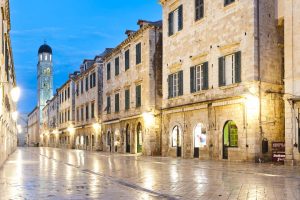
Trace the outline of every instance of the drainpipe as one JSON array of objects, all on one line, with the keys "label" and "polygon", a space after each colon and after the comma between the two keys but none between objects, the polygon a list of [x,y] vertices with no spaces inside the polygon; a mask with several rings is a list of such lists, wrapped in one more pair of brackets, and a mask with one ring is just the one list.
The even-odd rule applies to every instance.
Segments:
[{"label": "drainpipe", "polygon": [[[260,57],[261,59],[260,52],[260,4],[259,0],[256,0],[257,6],[257,37],[258,51],[257,60],[258,58],[257,64],[258,62],[258,72],[259,90],[259,127],[260,137],[260,141],[262,141],[263,137],[262,119],[262,98],[261,100],[262,94],[262,88],[261,83],[262,85],[261,76],[261,64]],[[262,155],[262,147],[260,144],[260,158]]]}]

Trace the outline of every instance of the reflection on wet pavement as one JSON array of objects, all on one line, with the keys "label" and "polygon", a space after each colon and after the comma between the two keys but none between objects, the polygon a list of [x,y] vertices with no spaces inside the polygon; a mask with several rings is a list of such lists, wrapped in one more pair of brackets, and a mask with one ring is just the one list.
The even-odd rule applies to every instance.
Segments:
[{"label": "reflection on wet pavement", "polygon": [[9,159],[0,170],[0,199],[125,199],[218,199],[300,199],[300,167],[277,166],[269,164],[232,163],[226,162],[191,160],[156,157],[146,157],[123,154],[113,154],[98,152],[88,152],[77,150],[67,150],[47,148],[19,148]]}]

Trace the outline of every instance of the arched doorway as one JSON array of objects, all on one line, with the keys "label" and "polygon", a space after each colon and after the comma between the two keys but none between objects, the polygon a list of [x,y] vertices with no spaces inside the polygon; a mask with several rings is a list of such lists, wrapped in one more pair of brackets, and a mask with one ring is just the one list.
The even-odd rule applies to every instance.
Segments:
[{"label": "arched doorway", "polygon": [[200,123],[198,123],[195,128],[194,131],[194,158],[199,158],[199,156],[200,148],[206,146],[206,129],[204,125]]},{"label": "arched doorway", "polygon": [[141,123],[138,123],[137,128],[137,153],[143,152],[142,151],[142,143],[143,139],[142,136],[142,127]]},{"label": "arched doorway", "polygon": [[181,157],[182,155],[182,132],[179,126],[177,124],[172,130],[172,147],[176,147],[176,155],[177,157]]},{"label": "arched doorway", "polygon": [[228,159],[228,148],[231,147],[238,147],[238,129],[236,123],[233,121],[229,121],[225,123],[223,130],[223,159]]},{"label": "arched doorway", "polygon": [[125,132],[126,136],[126,153],[130,153],[130,131],[129,127],[130,129],[129,124],[127,124],[126,129],[126,134]]},{"label": "arched doorway", "polygon": [[110,153],[112,149],[111,148],[111,134],[109,130],[107,133],[107,144],[109,147],[109,148]]}]

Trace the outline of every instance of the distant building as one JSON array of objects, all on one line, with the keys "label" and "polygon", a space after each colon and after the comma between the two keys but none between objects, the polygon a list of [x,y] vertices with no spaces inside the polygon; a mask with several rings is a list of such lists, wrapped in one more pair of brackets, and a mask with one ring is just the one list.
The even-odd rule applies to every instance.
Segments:
[{"label": "distant building", "polygon": [[161,111],[162,89],[162,21],[153,22],[142,20],[138,20],[139,30],[135,31],[126,31],[128,38],[125,40],[104,57],[105,63],[103,70],[103,96],[102,129],[103,137],[102,135],[103,150],[108,152],[131,153],[141,153],[145,155],[159,155],[161,150],[160,148],[161,134]]},{"label": "distant building", "polygon": [[[43,119],[43,110],[46,105],[48,100],[50,100],[53,96],[53,73],[52,54],[52,50],[50,46],[45,43],[45,44],[41,45],[38,51],[37,77],[37,91],[38,97],[37,102],[37,106],[28,116],[28,118],[33,120],[28,120],[28,123],[32,122],[34,124],[28,124],[28,130],[29,145],[36,145],[40,144],[40,138],[42,135],[40,136],[40,129],[42,125]],[[35,126],[35,123],[39,123],[38,127],[33,129],[29,128],[30,127]],[[39,115],[37,120],[35,115]]]}]

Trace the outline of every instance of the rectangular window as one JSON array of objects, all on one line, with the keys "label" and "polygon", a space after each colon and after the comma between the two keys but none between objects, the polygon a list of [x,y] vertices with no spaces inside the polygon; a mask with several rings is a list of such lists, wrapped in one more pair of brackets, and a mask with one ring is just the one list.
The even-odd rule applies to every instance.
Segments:
[{"label": "rectangular window", "polygon": [[241,52],[236,52],[236,53],[222,57],[219,58],[219,87],[229,85],[236,83],[240,83],[241,81]]},{"label": "rectangular window", "polygon": [[94,107],[94,102],[92,102],[91,105],[91,117],[92,119],[95,118],[94,108],[95,106]]},{"label": "rectangular window", "polygon": [[68,100],[70,97],[70,87],[68,87]]},{"label": "rectangular window", "polygon": [[224,0],[224,6],[226,6],[236,1],[234,0]]},{"label": "rectangular window", "polygon": [[81,121],[84,121],[84,108],[82,106],[81,111]]},{"label": "rectangular window", "polygon": [[170,36],[183,29],[183,7],[181,4],[178,8],[173,11],[169,13],[168,22],[168,32],[169,36]]},{"label": "rectangular window", "polygon": [[116,94],[115,95],[115,112],[119,112],[119,93],[118,93]]},{"label": "rectangular window", "polygon": [[85,90],[88,91],[89,87],[89,79],[88,75],[85,79]]},{"label": "rectangular window", "polygon": [[72,120],[70,118],[70,110],[68,110],[68,121]]},{"label": "rectangular window", "polygon": [[137,85],[139,86],[136,86],[136,107],[141,107],[141,85]]},{"label": "rectangular window", "polygon": [[106,111],[107,109],[107,114],[110,114],[111,112],[111,99],[109,95],[107,98],[107,106]]},{"label": "rectangular window", "polygon": [[136,46],[136,65],[140,64],[141,62],[141,43],[138,43]]},{"label": "rectangular window", "polygon": [[110,80],[111,76],[111,65],[109,62],[107,65],[107,80]]},{"label": "rectangular window", "polygon": [[63,91],[65,92],[65,102],[67,99],[67,90]]},{"label": "rectangular window", "polygon": [[195,19],[196,21],[204,17],[204,0],[195,0]]},{"label": "rectangular window", "polygon": [[126,90],[125,91],[125,110],[129,110],[130,106],[130,90],[128,89]]},{"label": "rectangular window", "polygon": [[190,68],[190,85],[191,93],[197,92],[203,90],[207,90],[208,88],[208,64],[207,62],[200,65],[194,66]]},{"label": "rectangular window", "polygon": [[77,83],[76,88],[76,96],[79,96],[79,83]]},{"label": "rectangular window", "polygon": [[83,79],[81,79],[81,94],[83,94],[84,90],[84,88],[83,83],[84,85]]},{"label": "rectangular window", "polygon": [[96,85],[96,74],[95,71],[92,75],[93,79],[93,87],[97,86]]},{"label": "rectangular window", "polygon": [[90,77],[90,88],[93,88],[93,77],[91,73],[89,77]]},{"label": "rectangular window", "polygon": [[119,57],[118,57],[116,58],[115,59],[115,76],[119,75]]},{"label": "rectangular window", "polygon": [[125,53],[125,71],[129,69],[130,67],[130,50],[128,49]]},{"label": "rectangular window", "polygon": [[183,94],[183,71],[179,71],[179,72],[171,74],[168,77],[168,98],[174,98],[172,97],[182,96]]},{"label": "rectangular window", "polygon": [[86,108],[86,120],[90,119],[89,118],[89,105],[87,103]]}]

